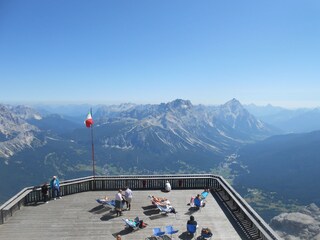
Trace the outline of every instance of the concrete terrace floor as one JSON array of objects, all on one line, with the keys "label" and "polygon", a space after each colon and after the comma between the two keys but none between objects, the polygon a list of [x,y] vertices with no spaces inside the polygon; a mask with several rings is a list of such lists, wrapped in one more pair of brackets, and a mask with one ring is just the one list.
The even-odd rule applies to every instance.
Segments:
[{"label": "concrete terrace floor", "polygon": [[[155,227],[160,227],[164,230],[166,225],[173,225],[179,232],[173,235],[173,239],[191,239],[186,232],[186,223],[192,213],[200,228],[204,227],[208,227],[213,231],[213,240],[229,240],[246,239],[228,213],[219,203],[215,195],[209,194],[206,200],[207,202],[205,207],[197,211],[190,211],[190,206],[187,206],[191,196],[194,196],[202,190],[173,190],[169,193],[165,193],[160,191],[133,191],[134,196],[131,211],[123,211],[123,216],[117,218],[113,209],[107,208],[98,204],[95,199],[107,196],[113,200],[117,191],[104,191],[86,192],[65,196],[55,201],[51,200],[46,204],[40,203],[36,205],[23,207],[20,211],[18,211],[4,224],[0,226],[0,239],[12,240],[29,239],[75,239],[79,240],[104,239],[114,239],[117,234],[121,235],[123,240],[133,240],[137,239],[142,240],[153,235],[151,230]],[[178,213],[165,215],[159,213],[151,204],[148,195],[160,196],[168,198]],[[149,225],[146,228],[137,230],[132,232],[125,228],[122,218],[134,219],[137,216]],[[200,230],[198,230],[194,240],[200,235]]]}]

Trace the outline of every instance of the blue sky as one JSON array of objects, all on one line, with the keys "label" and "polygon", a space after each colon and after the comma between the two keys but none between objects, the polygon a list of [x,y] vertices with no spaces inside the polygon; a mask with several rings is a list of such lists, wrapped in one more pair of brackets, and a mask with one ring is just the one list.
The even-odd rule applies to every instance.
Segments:
[{"label": "blue sky", "polygon": [[191,100],[195,104],[222,104],[234,97],[244,104],[253,103],[260,105],[270,104],[287,107],[320,107],[320,1],[316,0],[218,0],[197,1],[179,0],[112,1],[108,0],[0,0],[0,77],[1,85],[0,103],[99,103],[110,104],[126,102],[141,103],[155,103],[166,102],[179,98]]}]

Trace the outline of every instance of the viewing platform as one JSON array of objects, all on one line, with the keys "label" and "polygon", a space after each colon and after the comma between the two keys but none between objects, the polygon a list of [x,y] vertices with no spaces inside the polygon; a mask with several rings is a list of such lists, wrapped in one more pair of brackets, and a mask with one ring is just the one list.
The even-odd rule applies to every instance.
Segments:
[{"label": "viewing platform", "polygon": [[[232,188],[223,178],[213,175],[167,175],[165,176],[134,176],[90,177],[65,181],[61,184],[62,198],[44,203],[42,201],[39,187],[26,188],[1,206],[1,212],[0,239],[44,239],[48,238],[61,239],[114,239],[119,233],[123,240],[132,239],[143,240],[153,235],[153,228],[159,227],[163,230],[169,225],[179,231],[173,235],[173,239],[191,239],[186,230],[186,223],[192,214],[200,227],[193,239],[197,239],[201,234],[201,229],[206,226],[212,230],[214,240],[259,239],[280,239],[274,232],[250,207]],[[128,185],[133,191],[132,207],[130,211],[123,211],[123,215],[118,217],[112,208],[102,206],[95,201],[106,196],[113,200],[119,188],[123,188]],[[159,212],[156,207],[152,205],[148,195],[168,198],[177,212],[176,214],[171,213],[165,214]],[[206,188],[210,188],[210,192],[206,199],[206,206],[198,210],[187,205],[192,197],[202,192]],[[137,216],[147,224],[145,228],[132,231],[126,228],[122,218],[133,219]],[[172,190],[167,193],[162,191],[167,180],[172,184]]]}]

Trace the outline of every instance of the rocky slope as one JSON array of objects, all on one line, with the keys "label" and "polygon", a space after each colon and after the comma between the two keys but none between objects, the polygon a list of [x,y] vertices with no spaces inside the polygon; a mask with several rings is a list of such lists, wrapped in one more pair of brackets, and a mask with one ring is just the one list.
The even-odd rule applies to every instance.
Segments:
[{"label": "rocky slope", "polygon": [[27,107],[20,106],[14,107],[10,106],[0,105],[0,158],[8,158],[26,148],[33,148],[34,146],[38,146],[42,144],[36,137],[35,134],[40,130],[33,125],[29,124],[26,119],[34,118],[41,119],[40,115],[36,114],[35,111]]},{"label": "rocky slope", "polygon": [[311,204],[301,209],[299,212],[283,213],[277,216],[272,219],[270,224],[272,228],[278,232],[279,236],[286,240],[320,240],[320,209],[315,204]]}]

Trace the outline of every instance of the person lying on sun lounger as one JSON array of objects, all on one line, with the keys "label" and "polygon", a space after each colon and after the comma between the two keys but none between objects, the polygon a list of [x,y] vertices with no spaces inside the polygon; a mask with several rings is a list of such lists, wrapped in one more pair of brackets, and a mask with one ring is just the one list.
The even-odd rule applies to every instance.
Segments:
[{"label": "person lying on sun lounger", "polygon": [[166,198],[151,196],[149,194],[149,198],[150,198],[153,205],[158,205],[163,206],[170,205],[170,201]]},{"label": "person lying on sun lounger", "polygon": [[126,228],[130,228],[134,230],[135,230],[139,228],[143,228],[147,226],[146,225],[143,221],[144,220],[139,219],[139,217],[136,217],[136,218],[132,220],[130,219],[123,219],[125,218],[121,219],[125,222],[125,226]]},{"label": "person lying on sun lounger", "polygon": [[109,200],[108,197],[107,197],[100,199],[96,199],[97,202],[102,205],[105,206],[115,207],[115,200]]},{"label": "person lying on sun lounger", "polygon": [[177,213],[174,208],[170,205],[166,205],[164,206],[160,205],[156,205],[160,212],[161,213],[165,213],[165,214],[169,213],[173,213],[175,214]]}]

